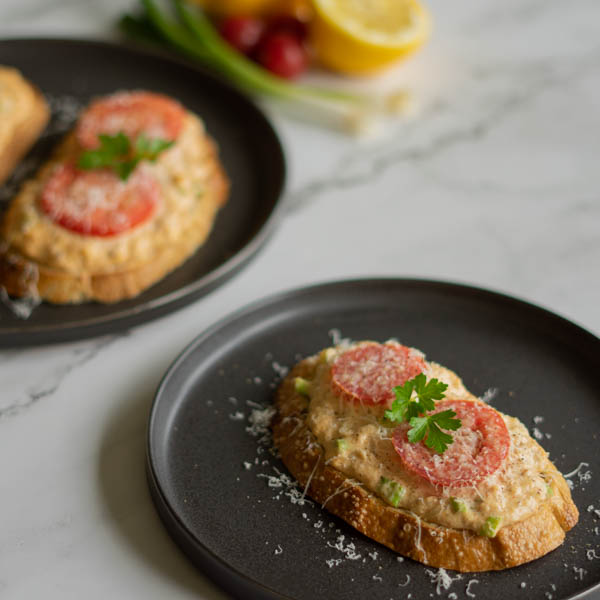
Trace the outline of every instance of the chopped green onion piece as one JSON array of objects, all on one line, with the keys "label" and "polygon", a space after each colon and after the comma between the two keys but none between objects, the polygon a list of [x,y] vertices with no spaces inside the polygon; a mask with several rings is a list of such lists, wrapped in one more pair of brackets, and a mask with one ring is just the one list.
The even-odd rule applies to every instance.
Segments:
[{"label": "chopped green onion piece", "polygon": [[348,449],[349,445],[347,440],[343,438],[338,438],[340,439],[336,439],[336,443],[338,451],[341,453],[346,452]]},{"label": "chopped green onion piece", "polygon": [[398,507],[401,499],[405,491],[404,487],[395,481],[382,476],[380,479],[378,489],[387,502],[394,507]]},{"label": "chopped green onion piece", "polygon": [[480,535],[487,537],[495,537],[500,527],[501,517],[496,517],[488,517],[483,525],[480,530]]},{"label": "chopped green onion piece", "polygon": [[294,381],[295,391],[300,394],[307,396],[310,394],[310,382],[302,377],[296,377]]},{"label": "chopped green onion piece", "polygon": [[453,497],[451,498],[450,499],[450,505],[453,512],[457,513],[466,513],[467,511],[467,506],[465,502],[464,501],[454,497]]},{"label": "chopped green onion piece", "polygon": [[551,485],[550,484],[546,484],[547,493],[547,497],[551,497],[554,495],[554,491]]},{"label": "chopped green onion piece", "polygon": [[335,350],[331,348],[326,348],[320,352],[319,359],[321,363],[330,363],[333,358],[335,354]]}]

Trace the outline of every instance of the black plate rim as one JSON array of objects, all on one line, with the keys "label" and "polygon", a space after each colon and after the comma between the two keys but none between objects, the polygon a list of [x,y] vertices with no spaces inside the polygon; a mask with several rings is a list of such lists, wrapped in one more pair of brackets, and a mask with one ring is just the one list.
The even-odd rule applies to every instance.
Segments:
[{"label": "black plate rim", "polygon": [[[109,315],[82,320],[66,327],[54,324],[39,325],[25,330],[19,327],[0,327],[0,347],[11,347],[69,341],[112,332],[118,328],[138,325],[176,310],[196,300],[233,276],[249,262],[265,244],[283,216],[284,197],[287,175],[287,165],[282,142],[276,130],[262,109],[248,96],[213,71],[165,52],[126,42],[82,39],[75,37],[10,37],[0,39],[0,52],[5,45],[46,43],[59,45],[86,46],[131,52],[146,58],[156,58],[174,63],[197,72],[201,76],[211,80],[242,100],[261,122],[274,144],[273,149],[278,156],[277,193],[272,210],[258,231],[240,250],[217,267],[190,283],[160,297]],[[14,335],[19,339],[11,339]]]},{"label": "black plate rim", "polygon": [[[159,406],[167,392],[169,383],[180,367],[194,351],[224,327],[230,327],[234,324],[269,306],[276,306],[289,299],[346,286],[372,286],[385,284],[445,289],[522,308],[559,324],[597,347],[600,353],[600,338],[582,326],[548,309],[527,300],[495,290],[449,280],[436,280],[424,278],[409,278],[378,277],[346,279],[322,282],[281,291],[249,303],[219,320],[196,336],[177,356],[165,372],[158,385],[151,405],[147,423],[146,446],[146,468],[147,480],[156,509],[167,530],[183,550],[190,560],[202,568],[204,574],[212,579],[226,591],[236,595],[241,591],[254,596],[238,596],[272,600],[296,600],[272,589],[240,572],[203,545],[186,526],[170,503],[167,495],[162,487],[154,464],[156,452],[153,447],[153,438],[157,436],[156,427],[156,416]],[[591,600],[593,594],[600,591],[600,581],[569,597],[563,600]],[[191,555],[190,546],[201,555]],[[211,573],[211,567],[217,570]]]}]

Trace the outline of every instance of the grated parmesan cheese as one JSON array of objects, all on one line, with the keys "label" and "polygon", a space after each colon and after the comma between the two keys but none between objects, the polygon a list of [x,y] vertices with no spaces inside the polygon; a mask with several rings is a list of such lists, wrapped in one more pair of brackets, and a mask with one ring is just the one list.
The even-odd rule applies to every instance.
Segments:
[{"label": "grated parmesan cheese", "polygon": [[356,552],[356,548],[354,543],[350,542],[346,545],[344,545],[345,535],[339,535],[337,539],[335,545],[330,542],[326,542],[328,546],[335,549],[344,554],[345,558],[351,560],[359,560],[362,556]]},{"label": "grated parmesan cheese", "polygon": [[471,579],[467,584],[466,588],[465,589],[465,593],[468,597],[473,598],[477,597],[476,596],[472,591],[471,593],[471,586],[475,584],[479,584],[479,580],[475,579]]},{"label": "grated parmesan cheese", "polygon": [[0,285],[0,302],[6,306],[17,318],[24,320],[28,319],[31,315],[36,307],[41,303],[41,298],[36,294],[18,299],[14,299],[10,298],[4,287]]},{"label": "grated parmesan cheese", "polygon": [[273,361],[271,367],[272,365],[272,368],[280,378],[284,378],[288,373],[289,372],[289,368],[285,366],[280,365],[277,361]]},{"label": "grated parmesan cheese", "polygon": [[498,388],[488,388],[480,398],[480,400],[486,403],[490,403],[494,400],[498,393]]},{"label": "grated parmesan cheese", "polygon": [[269,426],[273,417],[277,410],[271,406],[264,408],[252,410],[248,418],[250,425],[246,427],[246,432],[254,437],[263,436],[262,439],[270,438],[270,433]]},{"label": "grated parmesan cheese", "polygon": [[459,574],[454,578],[449,575],[445,569],[439,567],[438,571],[433,571],[427,568],[425,572],[430,576],[431,583],[436,585],[436,594],[439,595],[441,594],[442,590],[448,590],[454,581],[462,579],[462,576]]}]

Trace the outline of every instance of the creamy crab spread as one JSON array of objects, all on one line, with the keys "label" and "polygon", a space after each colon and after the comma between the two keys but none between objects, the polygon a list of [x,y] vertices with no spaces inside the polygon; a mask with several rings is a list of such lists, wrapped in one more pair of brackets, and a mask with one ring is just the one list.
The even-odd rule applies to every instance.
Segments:
[{"label": "creamy crab spread", "polygon": [[[553,493],[552,479],[554,475],[546,453],[529,435],[527,430],[518,419],[501,414],[510,435],[509,453],[502,466],[494,473],[473,485],[453,488],[434,486],[422,477],[407,470],[395,450],[391,438],[393,427],[386,426],[383,416],[386,406],[363,406],[343,399],[332,392],[330,368],[340,350],[330,348],[315,359],[316,371],[307,391],[310,399],[307,423],[324,450],[326,462],[396,507],[410,511],[426,521],[458,529],[469,529],[481,533],[490,522],[506,525],[523,520],[536,511],[540,503],[550,501]],[[459,378],[449,370],[434,363],[427,363],[425,374],[428,378],[436,378],[448,384],[446,398],[478,401],[466,389]],[[402,493],[391,497],[399,489]]]}]

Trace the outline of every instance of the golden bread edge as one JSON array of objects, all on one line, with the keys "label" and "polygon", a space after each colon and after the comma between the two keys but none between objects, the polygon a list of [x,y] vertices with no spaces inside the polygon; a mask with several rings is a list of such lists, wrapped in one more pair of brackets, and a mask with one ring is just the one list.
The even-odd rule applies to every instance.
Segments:
[{"label": "golden bread edge", "polygon": [[401,554],[428,565],[464,572],[477,572],[503,569],[516,566],[543,556],[557,547],[564,541],[566,531],[574,526],[578,518],[578,512],[564,478],[549,461],[546,470],[554,475],[553,479],[559,493],[555,501],[542,504],[539,510],[524,520],[501,528],[495,538],[483,537],[471,531],[450,528],[423,521],[413,513],[392,507],[332,466],[324,464],[324,452],[305,422],[309,400],[295,391],[294,377],[310,378],[314,375],[315,356],[299,362],[283,381],[276,393],[276,413],[272,424],[274,443],[279,450],[284,464],[301,485],[305,487],[312,474],[307,492],[310,497],[324,505],[328,511],[343,519],[363,534]]},{"label": "golden bread edge", "polygon": [[3,77],[5,85],[10,85],[16,89],[16,93],[21,96],[25,95],[31,98],[30,105],[26,115],[10,124],[11,132],[7,139],[0,148],[0,185],[6,180],[20,161],[37,140],[48,123],[50,116],[50,110],[41,92],[14,69],[10,68],[0,67],[0,77]]}]

